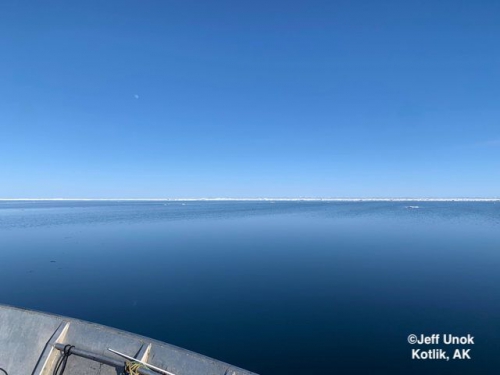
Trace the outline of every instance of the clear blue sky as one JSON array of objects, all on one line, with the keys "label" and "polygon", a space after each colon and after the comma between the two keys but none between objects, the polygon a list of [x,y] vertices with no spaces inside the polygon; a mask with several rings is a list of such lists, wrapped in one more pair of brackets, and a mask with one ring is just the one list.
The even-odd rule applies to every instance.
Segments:
[{"label": "clear blue sky", "polygon": [[228,1],[151,0],[87,1],[2,1],[0,9],[0,197],[110,197],[309,197],[412,196],[419,197],[500,196],[500,1]]}]

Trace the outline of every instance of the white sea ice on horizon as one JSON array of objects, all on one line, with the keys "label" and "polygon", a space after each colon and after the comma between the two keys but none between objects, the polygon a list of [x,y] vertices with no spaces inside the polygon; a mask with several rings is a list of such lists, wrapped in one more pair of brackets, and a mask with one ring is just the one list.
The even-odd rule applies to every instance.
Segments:
[{"label": "white sea ice on horizon", "polygon": [[495,202],[500,201],[500,198],[413,198],[362,198],[300,198],[269,198],[265,197],[261,198],[238,198],[223,197],[219,198],[0,198],[0,201],[168,201],[175,202],[198,201],[248,201],[285,202],[289,201],[306,202]]}]

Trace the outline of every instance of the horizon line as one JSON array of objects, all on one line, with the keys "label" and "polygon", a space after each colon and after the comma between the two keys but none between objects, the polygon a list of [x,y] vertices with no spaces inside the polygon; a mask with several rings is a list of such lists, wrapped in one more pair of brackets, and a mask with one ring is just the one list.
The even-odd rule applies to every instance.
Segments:
[{"label": "horizon line", "polygon": [[355,197],[350,198],[330,197],[305,197],[283,198],[262,197],[254,198],[233,198],[229,197],[207,198],[194,198],[189,198],[0,198],[0,201],[312,201],[310,202],[319,201],[342,201],[346,202],[363,201],[446,201],[500,201],[500,197],[448,197],[444,198],[428,197]]}]

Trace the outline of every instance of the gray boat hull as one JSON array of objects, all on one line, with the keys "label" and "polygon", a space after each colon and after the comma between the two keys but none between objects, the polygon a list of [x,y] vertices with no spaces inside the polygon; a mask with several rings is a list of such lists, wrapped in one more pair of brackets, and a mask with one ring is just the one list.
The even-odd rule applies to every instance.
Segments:
[{"label": "gray boat hull", "polygon": [[177,375],[193,375],[197,374],[218,375],[256,375],[251,372],[175,346],[134,334],[104,326],[79,320],[2,305],[0,305],[0,366],[10,375],[52,375],[54,367],[61,354],[60,350],[63,345],[72,345],[82,353],[90,353],[98,358],[108,359],[108,365],[104,361],[94,360],[75,354],[69,357],[64,375],[117,375],[123,371],[124,359],[108,350],[110,348]]}]

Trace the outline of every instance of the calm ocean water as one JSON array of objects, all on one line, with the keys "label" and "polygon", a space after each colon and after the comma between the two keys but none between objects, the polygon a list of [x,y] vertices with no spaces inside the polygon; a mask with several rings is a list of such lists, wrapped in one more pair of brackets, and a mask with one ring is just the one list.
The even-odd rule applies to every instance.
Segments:
[{"label": "calm ocean water", "polygon": [[[275,202],[0,202],[0,303],[50,312],[100,323],[148,336],[198,352],[262,374],[498,374],[500,362],[500,203],[486,202]],[[411,349],[418,347],[422,349],[445,348],[452,354],[454,347],[409,345],[407,337],[411,334],[435,334],[474,335],[475,345],[456,347],[470,350],[471,360],[411,360]],[[420,209],[406,209],[407,205],[419,205]]]}]

